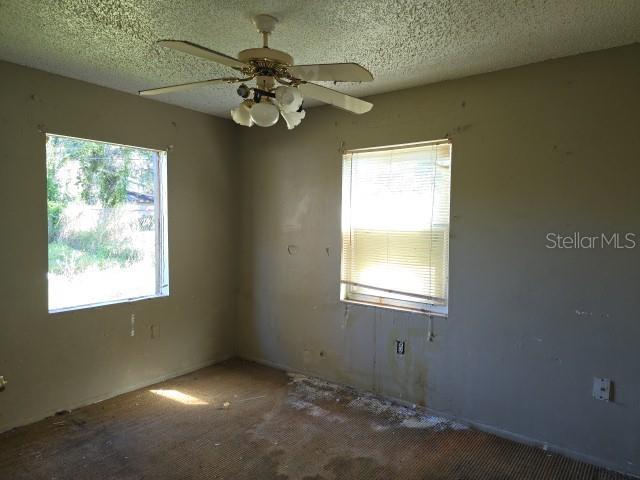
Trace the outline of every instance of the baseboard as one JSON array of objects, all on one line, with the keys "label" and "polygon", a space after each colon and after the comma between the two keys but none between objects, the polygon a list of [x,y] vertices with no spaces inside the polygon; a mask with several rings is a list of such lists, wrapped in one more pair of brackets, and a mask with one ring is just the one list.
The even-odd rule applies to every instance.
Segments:
[{"label": "baseboard", "polygon": [[0,433],[36,422],[53,415],[57,412],[68,410],[74,410],[82,407],[100,402],[142,388],[201,369],[224,361],[234,357],[234,355],[225,354],[221,356],[212,358],[177,370],[173,370],[158,376],[147,379],[137,383],[128,385],[122,388],[105,393],[85,398],[72,404],[60,406],[54,409],[50,409],[41,414],[20,419],[12,424],[0,427]]},{"label": "baseboard", "polygon": [[[630,471],[618,464],[565,447],[533,438],[479,422],[466,418],[453,415],[446,412],[425,408],[427,413],[442,417],[456,422],[477,430],[520,443],[540,448],[551,453],[560,455],[636,478],[640,478],[640,472]],[[303,374],[318,378],[318,373],[296,369],[283,364],[260,358],[239,354],[237,357],[273,368],[289,372]],[[384,398],[404,406],[413,407],[414,403],[387,395],[375,393],[374,395]],[[346,387],[361,390],[357,387],[330,380],[322,379]]]}]

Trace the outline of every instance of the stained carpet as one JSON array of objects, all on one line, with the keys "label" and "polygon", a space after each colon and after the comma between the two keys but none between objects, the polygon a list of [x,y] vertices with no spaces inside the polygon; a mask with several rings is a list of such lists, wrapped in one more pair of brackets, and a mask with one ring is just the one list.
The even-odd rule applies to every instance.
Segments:
[{"label": "stained carpet", "polygon": [[308,480],[389,479],[450,480],[483,479],[532,479],[621,480],[627,477],[535,448],[510,441],[335,385],[238,360],[233,360],[105,401],[0,434],[0,479],[211,479]]}]

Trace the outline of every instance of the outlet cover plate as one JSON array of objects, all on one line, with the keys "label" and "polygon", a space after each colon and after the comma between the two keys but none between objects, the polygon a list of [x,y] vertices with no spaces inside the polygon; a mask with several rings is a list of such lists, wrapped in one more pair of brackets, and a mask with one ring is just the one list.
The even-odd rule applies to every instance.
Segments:
[{"label": "outlet cover plate", "polygon": [[593,397],[598,400],[609,401],[611,400],[611,380],[606,378],[594,377],[593,382]]}]

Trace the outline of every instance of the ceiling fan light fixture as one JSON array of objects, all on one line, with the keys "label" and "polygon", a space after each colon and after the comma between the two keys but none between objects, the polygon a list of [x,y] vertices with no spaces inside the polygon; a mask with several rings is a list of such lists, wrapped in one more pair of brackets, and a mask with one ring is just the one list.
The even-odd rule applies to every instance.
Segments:
[{"label": "ceiling fan light fixture", "polygon": [[289,112],[282,110],[281,114],[286,123],[289,130],[291,130],[300,124],[303,118],[305,118],[306,112],[305,110]]},{"label": "ceiling fan light fixture", "polygon": [[[169,49],[223,65],[235,70],[237,76],[230,76],[142,90],[137,93],[146,96],[165,94],[198,86],[228,84],[239,84],[237,92],[244,100],[240,105],[230,111],[231,118],[239,125],[251,127],[254,123],[261,127],[275,126],[281,114],[289,129],[293,129],[304,119],[303,100],[307,98],[316,100],[356,114],[364,114],[374,107],[371,103],[315,83],[313,81],[350,82],[365,82],[373,80],[373,75],[365,68],[354,62],[295,65],[292,56],[286,52],[270,48],[268,43],[269,37],[275,28],[277,21],[275,17],[265,14],[254,16],[253,22],[263,38],[262,48],[251,48],[242,50],[236,58],[196,44],[186,40],[159,40],[156,44]],[[247,83],[254,81],[256,86],[251,88]]]},{"label": "ceiling fan light fixture", "polygon": [[280,113],[278,108],[267,98],[263,98],[262,101],[253,105],[250,110],[250,114],[251,118],[255,124],[261,127],[270,127],[277,123]]},{"label": "ceiling fan light fixture", "polygon": [[253,126],[254,122],[251,115],[251,108],[254,103],[252,100],[245,100],[239,105],[235,108],[230,111],[231,117],[236,123],[240,125],[249,127]]},{"label": "ceiling fan light fixture", "polygon": [[274,91],[276,100],[282,112],[295,112],[299,110],[303,101],[303,97],[298,88],[289,86],[279,86]]}]

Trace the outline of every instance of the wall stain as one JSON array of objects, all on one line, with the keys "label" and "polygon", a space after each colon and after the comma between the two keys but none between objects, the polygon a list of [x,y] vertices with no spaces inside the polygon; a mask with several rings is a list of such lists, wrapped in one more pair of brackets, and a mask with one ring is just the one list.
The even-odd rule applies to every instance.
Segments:
[{"label": "wall stain", "polygon": [[465,125],[458,126],[455,128],[454,133],[457,134],[463,133],[471,128],[472,124],[463,124]]},{"label": "wall stain", "polygon": [[[404,400],[408,400],[422,406],[426,406],[427,400],[426,388],[427,368],[424,361],[416,357],[419,347],[419,342],[426,342],[426,334],[425,330],[416,328],[402,329],[396,327],[389,330],[388,341],[388,364],[391,370],[390,377],[394,382],[396,387],[401,393],[400,397]],[[396,354],[395,341],[400,338],[404,339],[405,343],[405,351],[404,355],[400,355]]]}]

